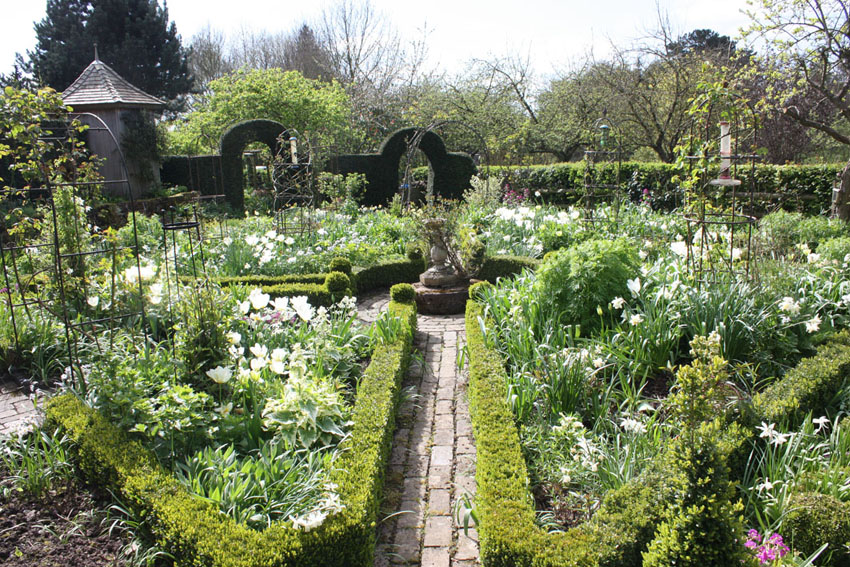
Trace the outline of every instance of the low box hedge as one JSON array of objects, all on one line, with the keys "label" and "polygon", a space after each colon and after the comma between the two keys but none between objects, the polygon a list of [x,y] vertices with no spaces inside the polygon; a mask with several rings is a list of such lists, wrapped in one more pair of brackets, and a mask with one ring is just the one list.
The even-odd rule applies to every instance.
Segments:
[{"label": "low box hedge", "polygon": [[377,346],[360,382],[353,412],[351,433],[343,443],[343,451],[331,475],[345,508],[312,531],[304,532],[293,529],[288,522],[277,522],[262,532],[253,531],[222,514],[211,504],[189,494],[142,446],[71,394],[59,396],[47,402],[47,422],[63,427],[77,443],[79,467],[90,481],[117,492],[150,518],[152,531],[159,545],[175,556],[178,564],[210,567],[371,566],[373,562],[377,514],[382,494],[384,469],[390,452],[401,381],[408,365],[416,323],[415,305],[391,302],[389,311],[403,320],[403,336],[393,344]]},{"label": "low box hedge", "polygon": [[850,379],[850,331],[845,330],[836,334],[819,347],[814,356],[803,360],[794,368],[788,371],[783,378],[775,382],[753,398],[752,426],[761,422],[772,423],[781,423],[791,427],[797,427],[809,411],[815,413],[830,405],[835,395]]},{"label": "low box hedge", "polygon": [[400,283],[406,283],[417,282],[420,274],[424,272],[427,267],[424,259],[403,259],[405,260],[386,261],[354,272],[353,277],[356,293],[363,293],[377,288],[388,287]]},{"label": "low box hedge", "polygon": [[535,270],[539,264],[539,260],[530,257],[507,255],[495,255],[486,257],[477,275],[477,279],[490,282],[495,284],[497,279],[501,277],[509,277],[518,274],[524,269]]},{"label": "low box hedge", "polygon": [[[640,477],[605,496],[600,508],[589,522],[562,533],[547,533],[536,526],[533,502],[528,490],[529,478],[513,414],[507,401],[507,375],[501,356],[487,346],[479,321],[484,315],[484,306],[469,300],[466,312],[466,335],[469,358],[469,390],[470,411],[477,450],[476,474],[479,542],[482,562],[487,566],[577,566],[631,567],[641,564],[642,556],[673,497],[666,485],[662,459],[655,461]],[[850,376],[850,332],[842,331],[822,345],[815,356],[804,360],[784,377],[756,396],[744,420],[749,425],[767,422],[799,421],[808,412],[826,406]],[[739,460],[747,458],[749,440],[755,436],[754,430],[731,421],[721,430],[718,444],[727,455],[733,474],[741,471]],[[734,413],[719,418],[729,421]]]}]

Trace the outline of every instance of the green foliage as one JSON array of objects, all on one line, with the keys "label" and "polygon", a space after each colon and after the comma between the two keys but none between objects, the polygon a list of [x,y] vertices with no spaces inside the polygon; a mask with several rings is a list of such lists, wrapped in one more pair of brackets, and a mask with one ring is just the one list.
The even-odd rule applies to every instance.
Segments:
[{"label": "green foliage", "polygon": [[408,260],[415,261],[423,261],[425,256],[422,244],[417,242],[412,243],[408,243],[405,247],[405,254]]},{"label": "green foliage", "polygon": [[344,175],[321,172],[318,178],[318,191],[330,201],[328,206],[330,210],[337,210],[353,216],[358,214],[358,204],[367,186],[366,175],[361,173],[351,173]]},{"label": "green foliage", "polygon": [[70,438],[61,431],[40,428],[22,435],[13,435],[0,441],[0,470],[3,470],[4,477],[0,483],[0,495],[7,496],[9,491],[22,491],[37,498],[43,497],[57,487],[59,483],[71,479],[74,475],[74,467],[71,460],[72,446]]},{"label": "green foliage", "polygon": [[481,269],[478,271],[477,278],[495,284],[499,278],[507,278],[520,273],[524,269],[534,270],[538,267],[539,261],[533,258],[528,257],[504,255],[485,256]]},{"label": "green foliage", "polygon": [[850,236],[840,236],[834,238],[824,239],[817,247],[817,252],[823,260],[839,265],[845,265],[848,259],[847,257],[850,252]]},{"label": "green foliage", "polygon": [[322,474],[326,465],[317,453],[285,451],[282,442],[273,442],[265,445],[254,455],[241,458],[232,445],[214,449],[207,448],[197,453],[186,464],[181,464],[175,474],[178,480],[194,494],[213,503],[238,523],[257,529],[264,529],[281,518],[303,516],[310,512],[323,491]]},{"label": "green foliage", "polygon": [[229,359],[228,349],[229,343],[226,335],[229,330],[225,325],[233,312],[233,300],[217,287],[210,285],[201,285],[195,288],[185,288],[173,308],[179,323],[175,330],[175,345],[177,358],[184,364],[186,373],[192,382],[202,386],[210,384],[203,374],[207,371]]},{"label": "green foliage", "polygon": [[813,249],[817,247],[817,243],[829,239],[848,235],[848,226],[846,222],[819,216],[808,216],[798,212],[788,212],[780,210],[767,215],[760,219],[758,227],[758,241],[764,252],[779,255],[786,255],[793,251],[797,245],[805,244]]},{"label": "green foliage", "polygon": [[488,281],[480,281],[473,284],[469,287],[468,293],[471,300],[478,300],[481,296],[481,294],[486,293],[494,288],[494,285]]},{"label": "green foliage", "polygon": [[820,548],[825,543],[829,544],[818,563],[827,567],[839,567],[848,565],[850,561],[850,507],[847,502],[843,502],[830,495],[815,493],[794,494],[788,504],[788,513],[783,521],[783,531],[794,549],[808,555]]},{"label": "green foliage", "polygon": [[415,324],[415,311],[412,307],[390,303],[389,311],[403,321],[405,330],[397,343],[377,347],[360,383],[352,417],[351,435],[344,441],[341,455],[331,473],[331,482],[336,484],[343,511],[329,516],[317,529],[300,531],[288,523],[276,522],[261,533],[235,523],[210,503],[192,496],[169,474],[160,468],[153,456],[72,395],[57,396],[50,401],[47,410],[48,421],[62,425],[78,446],[77,461],[88,478],[102,486],[114,489],[133,506],[140,508],[151,521],[151,528],[159,546],[173,554],[179,563],[220,567],[304,567],[317,564],[346,566],[372,564],[378,509],[381,501],[383,473],[389,457],[401,381],[406,372]]},{"label": "green foliage", "polygon": [[[217,152],[221,135],[229,126],[242,121],[261,118],[277,121],[286,128],[292,128],[302,133],[309,132],[315,137],[317,132],[324,132],[331,140],[345,129],[348,113],[348,99],[342,87],[336,82],[327,83],[305,78],[296,71],[284,71],[279,68],[269,69],[241,70],[212,81],[208,84],[208,91],[201,96],[196,107],[171,135],[171,152],[191,155]],[[322,140],[311,138],[312,145],[317,148]]]},{"label": "green foliage", "polygon": [[638,276],[638,260],[637,253],[628,242],[622,240],[589,240],[570,248],[556,251],[543,262],[538,270],[534,291],[542,302],[554,310],[554,316],[564,324],[579,324],[585,331],[599,327],[598,307],[607,306],[615,297],[628,295],[627,280]]},{"label": "green foliage", "polygon": [[691,342],[693,363],[677,370],[675,392],[667,399],[671,413],[682,422],[682,434],[673,443],[666,455],[669,487],[675,495],[674,503],[667,511],[643,557],[645,567],[658,567],[671,565],[698,566],[724,566],[744,559],[742,513],[744,505],[734,501],[735,493],[730,477],[726,454],[718,441],[721,429],[721,420],[709,421],[722,410],[722,397],[718,389],[728,379],[727,362],[720,357],[720,337],[715,333],[708,337],[695,337]]},{"label": "green foliage", "polygon": [[419,275],[427,269],[423,260],[406,260],[404,261],[386,261],[363,269],[355,273],[355,282],[357,293],[361,293],[381,287],[391,286],[398,283],[408,283],[418,281]]},{"label": "green foliage", "polygon": [[394,284],[390,289],[390,296],[393,301],[404,304],[409,304],[414,302],[416,295],[413,286],[407,283]]},{"label": "green foliage", "polygon": [[[758,192],[775,194],[775,198],[769,199],[759,197],[756,204],[763,207],[775,207],[778,202],[783,209],[817,215],[829,209],[833,183],[842,165],[780,165],[758,164],[755,169]],[[491,176],[510,176],[515,187],[541,191],[544,200],[551,202],[575,203],[584,187],[585,166],[583,162],[571,162],[551,165],[503,167],[491,168]],[[641,198],[643,188],[649,189],[652,208],[669,210],[682,204],[681,187],[673,180],[680,172],[674,164],[637,162],[625,162],[621,164],[620,180],[631,180],[628,187],[635,190],[629,196],[633,199]],[[614,183],[614,169],[608,168],[602,170],[601,182]],[[749,183],[751,178],[750,170],[738,172],[743,184]]]},{"label": "green foliage", "polygon": [[835,403],[835,394],[847,385],[850,374],[850,332],[842,331],[818,349],[815,356],[804,359],[780,380],[775,382],[754,397],[752,421],[754,425],[760,422],[785,424],[793,426],[799,423],[808,412],[824,413]]},{"label": "green foliage", "polygon": [[341,272],[349,276],[352,274],[352,268],[351,261],[346,258],[342,257],[336,257],[331,260],[328,268],[329,272]]},{"label": "green foliage", "polygon": [[58,319],[44,311],[26,310],[20,307],[9,309],[7,301],[1,301],[0,306],[0,364],[5,368],[20,367],[44,384],[60,374],[68,364],[66,336],[63,327]]},{"label": "green foliage", "polygon": [[654,538],[643,555],[643,566],[648,567],[666,567],[673,564],[690,567],[721,567],[744,561],[747,557],[743,546],[744,534],[741,514],[743,507],[740,502],[734,502],[735,490],[729,480],[729,471],[725,461],[725,456],[711,439],[713,433],[710,427],[702,427],[702,434],[696,445],[692,446],[682,439],[676,442],[670,452],[672,472],[668,482],[676,494],[676,498],[658,527]]},{"label": "green foliage", "polygon": [[330,294],[334,297],[338,299],[345,295],[350,294],[353,286],[348,275],[341,271],[331,271],[326,278],[324,284]]}]

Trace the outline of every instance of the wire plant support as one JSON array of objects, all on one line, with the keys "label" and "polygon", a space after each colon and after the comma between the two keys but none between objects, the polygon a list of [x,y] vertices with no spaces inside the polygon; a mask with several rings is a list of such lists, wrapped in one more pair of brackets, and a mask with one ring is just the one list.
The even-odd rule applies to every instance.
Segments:
[{"label": "wire plant support", "polygon": [[271,174],[274,193],[273,205],[275,230],[280,234],[299,237],[312,235],[315,225],[314,214],[315,204],[313,150],[309,138],[294,129],[286,128],[280,136],[277,144],[278,150],[271,163]]},{"label": "wire plant support", "polygon": [[583,210],[583,220],[587,223],[609,223],[615,231],[618,223],[622,190],[621,173],[623,154],[619,133],[611,120],[607,117],[607,113],[603,111],[603,116],[594,123],[594,131],[598,133],[598,137],[590,143],[584,153],[585,170],[582,200]]},{"label": "wire plant support", "polygon": [[[42,167],[40,185],[8,190],[3,196],[8,202],[37,207],[46,212],[40,232],[21,239],[12,237],[5,231],[0,232],[0,267],[3,273],[4,297],[12,324],[16,349],[20,350],[21,317],[34,318],[49,314],[60,320],[63,325],[71,378],[83,394],[86,390],[85,376],[79,357],[81,349],[94,347],[102,353],[106,345],[112,348],[116,327],[140,322],[147,343],[144,305],[145,287],[138,243],[135,199],[128,180],[128,169],[121,146],[113,133],[100,117],[90,113],[73,113],[51,124],[40,139],[47,149],[48,156],[61,166],[56,173]],[[126,198],[125,206],[132,226],[132,242],[123,245],[95,225],[96,217],[88,204],[95,203],[103,189]],[[93,135],[104,137],[119,159],[123,177],[104,181],[97,172],[98,159],[88,160],[80,133],[92,140]],[[112,267],[107,281],[96,282],[90,270],[96,264]],[[106,288],[108,299],[101,303],[97,285]],[[119,262],[133,266],[119,271]]]},{"label": "wire plant support", "polygon": [[735,94],[725,90],[719,95],[706,97],[692,109],[693,119],[686,146],[690,153],[684,157],[687,170],[684,215],[687,227],[686,252],[687,265],[698,286],[724,280],[749,281],[755,277],[753,250],[753,236],[757,221],[755,214],[756,165],[761,158],[751,150],[757,137],[757,116],[749,104]]}]

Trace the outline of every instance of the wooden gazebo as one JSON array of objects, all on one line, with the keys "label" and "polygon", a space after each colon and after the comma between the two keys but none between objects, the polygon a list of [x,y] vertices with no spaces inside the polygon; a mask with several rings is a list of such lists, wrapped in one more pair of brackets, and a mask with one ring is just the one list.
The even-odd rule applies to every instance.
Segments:
[{"label": "wooden gazebo", "polygon": [[[159,164],[154,162],[148,157],[125,151],[126,172],[118,149],[127,150],[127,138],[134,136],[131,125],[137,125],[146,120],[152,126],[154,118],[166,105],[163,101],[130,84],[111,68],[100,60],[95,52],[95,58],[80,75],[61,95],[65,104],[71,106],[74,112],[94,114],[104,122],[82,113],[80,120],[90,126],[88,141],[91,152],[105,159],[100,171],[106,181],[113,182],[126,179],[128,184],[105,184],[105,190],[117,196],[130,197],[126,193],[128,186],[134,198],[145,195],[151,187],[159,183]],[[103,123],[110,129],[112,136],[103,129]]]}]

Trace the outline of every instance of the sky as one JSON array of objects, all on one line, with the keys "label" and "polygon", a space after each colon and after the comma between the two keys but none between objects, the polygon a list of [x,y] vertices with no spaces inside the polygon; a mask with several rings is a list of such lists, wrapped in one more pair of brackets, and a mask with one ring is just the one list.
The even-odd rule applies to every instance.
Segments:
[{"label": "sky", "polygon": [[[428,69],[453,73],[461,71],[465,62],[475,58],[512,55],[528,58],[537,74],[543,76],[555,74],[589,51],[602,59],[609,53],[611,44],[623,45],[644,35],[656,26],[659,9],[667,15],[676,34],[704,28],[734,37],[749,20],[742,12],[747,0],[583,0],[495,0],[431,0],[427,2],[413,2],[409,0],[371,0],[375,11],[383,13],[407,40],[416,38],[427,24]],[[294,1],[284,0],[167,0],[169,16],[187,46],[195,33],[208,25],[231,34],[243,28],[273,32],[292,30],[302,23],[316,20],[332,0]],[[46,0],[0,0],[0,11],[3,15],[3,31],[0,35],[0,73],[11,71],[16,51],[23,53],[35,46],[34,23],[44,17]]]}]

